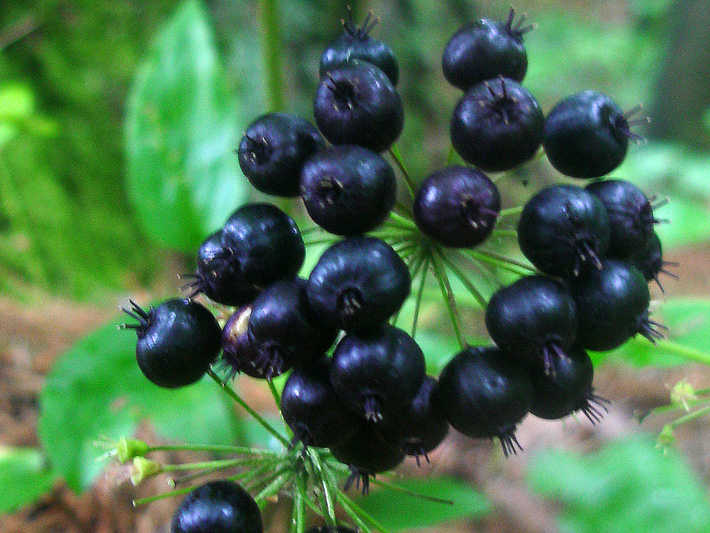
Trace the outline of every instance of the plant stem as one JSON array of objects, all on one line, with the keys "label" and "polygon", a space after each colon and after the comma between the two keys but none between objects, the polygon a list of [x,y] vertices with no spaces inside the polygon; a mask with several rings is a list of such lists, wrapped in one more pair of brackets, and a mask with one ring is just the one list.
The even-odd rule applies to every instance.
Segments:
[{"label": "plant stem", "polygon": [[368,526],[373,527],[383,533],[389,533],[387,529],[383,526],[375,519],[360,507],[341,490],[339,489],[338,491],[342,505],[346,510],[349,509],[360,519],[365,522]]},{"label": "plant stem", "polygon": [[454,505],[455,503],[453,500],[445,499],[418,493],[393,483],[373,478],[371,481],[372,483],[394,491],[435,503],[438,503],[446,505]]},{"label": "plant stem", "polygon": [[439,255],[440,251],[432,248],[431,253],[432,263],[441,292],[448,311],[457,340],[461,349],[464,350],[466,346],[461,333],[459,324],[460,318],[457,311],[455,301],[453,294],[444,265],[440,262]]},{"label": "plant stem", "polygon": [[[678,355],[686,359],[701,363],[706,365],[710,365],[710,354],[681,344],[670,340],[660,339],[655,344],[656,348],[668,351],[673,354]],[[644,342],[635,339],[633,342]]]},{"label": "plant stem", "polygon": [[444,262],[453,272],[475,299],[476,299],[483,309],[485,309],[487,305],[487,301],[480,292],[459,268],[447,257],[441,253],[441,257]]},{"label": "plant stem", "polygon": [[500,210],[499,215],[497,216],[502,217],[521,213],[523,209],[524,206],[520,205],[522,206],[518,206],[504,209]]},{"label": "plant stem", "polygon": [[325,507],[325,513],[324,517],[328,524],[334,526],[336,525],[335,500],[333,489],[326,478],[327,474],[325,470],[322,462],[316,450],[309,449],[308,454],[311,460],[313,467],[316,481],[318,481],[322,488],[323,492]]},{"label": "plant stem", "polygon": [[286,447],[289,447],[289,441],[283,436],[270,424],[252,408],[229,386],[221,378],[215,374],[213,370],[209,369],[207,373],[222,389],[225,393],[235,401],[246,411],[266,430]]},{"label": "plant stem", "polygon": [[391,156],[396,165],[400,170],[403,176],[403,178],[410,194],[410,198],[414,199],[415,195],[415,189],[412,182],[411,178],[404,165],[399,152],[397,146],[393,144],[388,150],[389,155]]},{"label": "plant stem", "polygon": [[[479,248],[474,250],[464,250],[477,259],[506,269],[514,273],[525,275],[532,273],[534,274],[538,272],[536,268],[498,253]],[[526,272],[521,274],[521,272],[511,268],[507,265],[513,265],[525,270]]]},{"label": "plant stem", "polygon": [[242,458],[238,459],[232,459],[216,461],[207,461],[192,463],[186,463],[162,465],[162,470],[165,472],[176,472],[188,470],[217,470],[229,468],[249,463],[261,463],[264,458]]},{"label": "plant stem", "polygon": [[426,280],[431,260],[431,258],[427,255],[422,256],[422,267],[421,278],[415,301],[415,306],[413,315],[412,330],[411,335],[412,339],[415,339],[423,295]]},{"label": "plant stem", "polygon": [[501,229],[493,229],[491,233],[493,235],[504,236],[513,237],[517,237],[518,233],[517,230]]},{"label": "plant stem", "polygon": [[279,391],[277,390],[275,385],[271,379],[268,379],[267,382],[275,402],[277,408],[280,410],[281,399]]},{"label": "plant stem", "polygon": [[285,99],[283,90],[284,84],[282,70],[282,48],[277,0],[259,0],[261,32],[263,36],[263,56],[267,87],[268,107],[270,111],[283,111],[285,107]]},{"label": "plant stem", "polygon": [[260,457],[266,455],[270,455],[274,456],[279,454],[277,452],[266,450],[258,450],[253,448],[222,445],[161,445],[159,446],[148,446],[148,452],[159,451],[193,451],[219,453],[230,453]]},{"label": "plant stem", "polygon": [[674,420],[667,425],[674,428],[685,423],[689,422],[706,414],[710,412],[710,405],[709,405],[702,408],[687,414]]},{"label": "plant stem", "polygon": [[389,220],[392,222],[398,222],[403,226],[407,228],[416,229],[416,224],[412,220],[412,219],[406,216],[399,214],[394,211],[390,211],[389,216]]}]

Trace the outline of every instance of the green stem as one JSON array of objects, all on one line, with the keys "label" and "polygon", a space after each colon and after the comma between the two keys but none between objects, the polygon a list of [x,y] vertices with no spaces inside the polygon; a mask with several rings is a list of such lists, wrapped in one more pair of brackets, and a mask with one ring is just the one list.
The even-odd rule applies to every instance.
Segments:
[{"label": "green stem", "polygon": [[219,470],[251,463],[260,463],[264,460],[261,458],[258,459],[252,458],[247,459],[243,458],[241,459],[234,459],[214,461],[208,461],[192,463],[170,464],[162,465],[162,470],[165,472],[174,472],[190,470]]},{"label": "green stem", "polygon": [[409,174],[404,165],[400,154],[397,146],[393,144],[388,150],[388,152],[397,166],[401,172],[404,180],[409,192],[412,199],[414,199],[415,195],[415,189],[413,183]]},{"label": "green stem", "polygon": [[259,424],[286,447],[289,447],[289,441],[283,436],[270,424],[252,408],[230,387],[220,377],[216,375],[212,369],[209,369],[207,373],[222,389],[224,392],[236,402],[256,420]]},{"label": "green stem", "polygon": [[261,32],[263,36],[263,59],[266,76],[268,107],[272,111],[285,111],[285,99],[283,89],[284,85],[282,69],[282,47],[280,31],[279,12],[276,0],[259,0]]},{"label": "green stem", "polygon": [[390,222],[397,222],[403,226],[407,228],[416,229],[416,224],[412,220],[412,219],[390,210],[389,217]]},{"label": "green stem", "polygon": [[297,489],[294,493],[291,528],[291,533],[302,533],[305,529],[305,505],[304,498],[308,497],[303,494],[305,491],[305,487],[301,487],[301,484],[297,484]]},{"label": "green stem", "polygon": [[368,526],[373,527],[383,533],[389,533],[387,529],[369,514],[360,507],[341,490],[338,490],[342,506],[346,509],[350,509],[358,518],[365,522]]},{"label": "green stem", "polygon": [[493,229],[491,233],[493,235],[504,236],[513,237],[517,237],[518,233],[517,230],[499,229]]},{"label": "green stem", "polygon": [[487,305],[487,301],[476,287],[458,267],[456,264],[443,254],[440,255],[442,259],[466,288],[472,296],[476,299],[483,309],[485,309]]},{"label": "green stem", "polygon": [[436,497],[418,493],[396,484],[389,482],[373,478],[371,481],[372,483],[397,492],[428,501],[448,505],[453,505],[456,503],[452,500],[439,498]]},{"label": "green stem", "polygon": [[[538,272],[535,268],[531,266],[498,253],[479,248],[474,250],[464,250],[477,259],[506,269],[514,273],[525,275],[534,274]],[[508,265],[512,265],[519,267],[526,272],[522,273],[516,269],[511,269]]]},{"label": "green stem", "polygon": [[159,451],[192,451],[201,452],[224,453],[230,453],[255,456],[260,457],[267,455],[275,456],[280,454],[277,452],[266,450],[258,450],[253,448],[222,445],[162,445],[158,446],[148,446],[148,452]]},{"label": "green stem", "polygon": [[687,414],[674,420],[667,425],[673,428],[698,418],[706,414],[710,413],[710,405],[707,406]]},{"label": "green stem", "polygon": [[502,217],[516,214],[520,214],[522,211],[524,206],[520,205],[522,206],[518,206],[504,209],[500,210],[499,215],[499,217]]},{"label": "green stem", "polygon": [[426,280],[431,260],[431,258],[427,255],[422,256],[422,270],[420,284],[417,292],[413,317],[411,337],[415,339],[423,295]]},{"label": "green stem", "polygon": [[275,385],[271,379],[268,379],[267,381],[272,395],[274,399],[276,406],[279,410],[280,412],[281,401],[281,397],[279,391],[277,390]]},{"label": "green stem", "polygon": [[449,166],[452,162],[455,154],[455,152],[454,148],[452,144],[450,144],[449,148],[445,162],[445,166]]},{"label": "green stem", "polygon": [[[685,345],[669,340],[661,339],[656,342],[655,346],[659,349],[665,350],[670,353],[681,356],[686,359],[701,363],[706,365],[710,365],[710,354]],[[634,339],[633,342],[646,344],[645,342],[638,339]]]},{"label": "green stem", "polygon": [[314,468],[315,479],[318,481],[322,488],[323,492],[325,507],[325,513],[324,517],[330,526],[336,526],[337,522],[335,511],[335,499],[333,489],[326,478],[327,474],[317,451],[309,448],[308,453]]},{"label": "green stem", "polygon": [[459,323],[459,317],[454,297],[444,265],[440,262],[439,255],[439,250],[433,249],[431,252],[432,265],[433,265],[443,298],[452,323],[453,328],[458,342],[461,349],[464,350],[466,346],[461,333]]},{"label": "green stem", "polygon": [[190,493],[195,488],[190,486],[184,488],[172,490],[168,492],[132,501],[133,507],[137,507],[157,501],[168,498],[186,494]]}]

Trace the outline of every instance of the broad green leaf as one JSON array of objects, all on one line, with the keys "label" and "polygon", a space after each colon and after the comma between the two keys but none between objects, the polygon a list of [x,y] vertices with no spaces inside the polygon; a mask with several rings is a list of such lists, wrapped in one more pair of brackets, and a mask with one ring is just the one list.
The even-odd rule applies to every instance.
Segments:
[{"label": "broad green leaf", "polygon": [[4,487],[0,493],[0,513],[11,511],[35,500],[50,489],[56,476],[50,469],[45,457],[41,451],[29,448],[12,448],[0,447],[0,486]]},{"label": "broad green leaf", "polygon": [[532,488],[562,508],[560,523],[562,531],[575,533],[624,532],[665,533],[672,531],[695,533],[710,531],[710,508],[704,488],[679,455],[673,452],[664,454],[649,437],[641,436],[609,445],[589,456],[553,449],[544,450],[531,458],[527,479]]},{"label": "broad green leaf", "polygon": [[201,4],[194,0],[185,1],[157,38],[147,59],[138,72],[129,98],[125,128],[128,165],[128,193],[143,227],[156,242],[169,248],[193,252],[207,235],[221,226],[233,210],[247,198],[248,183],[240,172],[234,150],[244,126],[233,96],[229,94],[218,59],[211,28]]},{"label": "broad green leaf", "polygon": [[[409,494],[385,487],[372,492],[366,497],[358,501],[359,505],[385,527],[393,531],[420,528],[462,518],[479,517],[490,512],[490,504],[482,495],[466,484],[449,478],[439,478],[427,480],[418,479],[414,480],[399,481],[395,484],[414,494]],[[416,496],[416,494],[453,501],[453,505],[449,503],[432,501]]]},{"label": "broad green leaf", "polygon": [[101,328],[83,339],[61,357],[48,376],[40,398],[41,410],[39,425],[40,438],[55,471],[62,475],[72,489],[79,492],[88,487],[103,466],[95,460],[103,451],[94,444],[103,437],[113,440],[132,434],[140,420],[147,419],[152,422],[160,436],[182,443],[201,444],[218,444],[233,443],[239,429],[238,422],[231,417],[228,405],[219,389],[211,380],[205,379],[192,386],[170,390],[157,387],[143,376],[135,360],[136,335],[131,330],[117,330],[117,321]]}]

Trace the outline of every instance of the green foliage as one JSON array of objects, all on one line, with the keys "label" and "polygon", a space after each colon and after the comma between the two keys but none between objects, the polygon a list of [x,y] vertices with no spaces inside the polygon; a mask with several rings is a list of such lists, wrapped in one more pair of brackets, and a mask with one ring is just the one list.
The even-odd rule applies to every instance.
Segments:
[{"label": "green foliage", "polygon": [[0,447],[0,486],[4,487],[0,495],[0,513],[12,511],[39,497],[50,489],[56,477],[55,473],[49,469],[45,456],[40,450],[28,448],[8,448]]},{"label": "green foliage", "polygon": [[135,333],[117,329],[117,320],[89,335],[64,354],[48,376],[40,397],[41,413],[39,424],[40,439],[54,470],[62,476],[73,490],[79,492],[87,489],[104,466],[95,460],[102,452],[95,442],[102,436],[114,440],[126,435],[131,435],[140,421],[148,418],[162,437],[188,444],[230,444],[240,439],[240,421],[234,419],[229,406],[221,392],[210,380],[204,380],[192,386],[174,390],[161,389],[148,381],[139,370],[135,360]]},{"label": "green foliage", "polygon": [[166,247],[193,253],[207,235],[222,225],[232,211],[245,200],[248,194],[247,183],[239,171],[234,151],[245,124],[239,120],[233,97],[227,90],[214,45],[211,27],[200,4],[193,0],[184,3],[159,35],[146,61],[139,70],[129,101],[126,122],[126,140],[128,160],[128,193],[143,228],[156,242]]},{"label": "green foliage", "polygon": [[596,453],[585,456],[559,450],[544,450],[531,459],[527,480],[533,489],[562,507],[560,526],[563,531],[571,533],[598,533],[622,531],[636,531],[665,533],[671,531],[681,531],[685,533],[704,532],[710,530],[710,513],[704,489],[681,458],[673,452],[666,455],[656,447],[653,441],[645,437],[637,437],[606,446]]}]

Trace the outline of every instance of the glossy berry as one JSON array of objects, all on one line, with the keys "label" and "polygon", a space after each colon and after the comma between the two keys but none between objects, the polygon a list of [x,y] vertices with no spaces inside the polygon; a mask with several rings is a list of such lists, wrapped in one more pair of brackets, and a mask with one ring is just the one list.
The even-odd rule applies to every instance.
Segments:
[{"label": "glossy berry", "polygon": [[345,406],[336,394],[330,380],[330,359],[323,357],[304,367],[296,367],[290,375],[283,388],[280,406],[284,420],[294,433],[294,439],[302,442],[305,446],[328,447],[336,445],[351,437],[359,427],[361,420]]},{"label": "glossy berry", "polygon": [[500,195],[496,186],[485,174],[471,167],[451,166],[434,172],[423,182],[416,194],[413,207],[415,222],[421,231],[440,244],[450,247],[472,247],[483,242],[492,230],[500,209]]},{"label": "glossy berry", "polygon": [[512,358],[517,359],[519,363],[542,364],[548,374],[555,374],[560,360],[566,357],[566,352],[574,343],[578,326],[576,305],[566,287],[561,283],[551,278],[543,276],[527,276],[495,292],[491,298],[485,312],[485,321],[487,329],[494,342]]},{"label": "glossy berry", "polygon": [[258,294],[259,289],[242,282],[239,272],[239,265],[231,248],[225,245],[222,229],[207,237],[198,250],[196,260],[197,264],[195,274],[182,275],[190,281],[183,288],[190,288],[189,299],[201,293],[215,302],[231,306],[239,306],[247,304]]},{"label": "glossy berry", "polygon": [[610,241],[606,256],[620,259],[624,259],[644,248],[654,231],[654,226],[659,220],[654,217],[653,208],[651,202],[641,190],[630,182],[623,180],[611,179],[592,182],[586,186],[586,190],[592,193],[602,202],[609,216],[610,234]]},{"label": "glossy berry", "polygon": [[305,258],[305,246],[299,230],[292,218],[273,205],[262,203],[246,204],[235,211],[226,222],[223,229],[223,244],[231,250],[238,274],[237,279],[241,287],[260,291],[279,279],[296,276]]},{"label": "glossy berry", "polygon": [[367,15],[361,26],[355,25],[349,5],[347,19],[343,21],[343,33],[324,50],[320,62],[320,75],[322,79],[330,69],[338,67],[352,60],[362,60],[377,66],[387,75],[393,86],[396,86],[399,78],[399,66],[391,47],[382,41],[372,38],[370,33],[379,21],[371,12]]},{"label": "glossy berry", "polygon": [[288,278],[276,282],[271,285],[254,300],[248,324],[249,343],[256,352],[255,367],[265,369],[266,377],[276,377],[293,366],[306,364],[324,354],[335,340],[337,333],[335,328],[324,323],[310,310],[305,290],[306,280],[299,278]]},{"label": "glossy berry", "polygon": [[228,379],[232,378],[239,373],[243,373],[251,377],[259,379],[267,379],[272,368],[268,364],[257,365],[258,361],[264,363],[259,360],[259,354],[252,345],[248,333],[248,325],[252,309],[250,305],[237,310],[227,321],[222,329],[222,354],[220,360],[221,365],[226,369]]},{"label": "glossy berry", "polygon": [[324,140],[314,125],[299,117],[284,113],[275,112],[260,116],[247,128],[238,150],[238,157],[241,170],[253,186],[258,190],[267,194],[289,197],[298,196],[300,172],[304,161],[314,153],[324,147]]},{"label": "glossy berry", "polygon": [[401,307],[411,290],[411,278],[407,266],[393,248],[380,239],[369,237],[351,237],[329,247],[322,255],[311,272],[306,289],[310,306],[322,320],[338,328],[348,331],[371,327],[385,321]]},{"label": "glossy berry", "polygon": [[185,497],[172,518],[171,533],[263,533],[263,526],[261,512],[254,499],[239,485],[231,481],[223,480],[209,482],[196,488]]},{"label": "glossy berry", "polygon": [[600,200],[584,189],[571,185],[553,185],[542,190],[528,200],[522,211],[518,226],[518,241],[522,252],[529,261],[543,272],[556,276],[565,277],[579,276],[587,271],[601,268],[600,258],[604,256],[609,245],[610,231],[607,212]]},{"label": "glossy berry", "polygon": [[334,351],[330,373],[333,386],[337,394],[352,410],[371,422],[377,423],[409,405],[421,387],[425,376],[425,360],[422,350],[412,338],[402,330],[386,324],[357,333],[349,333],[341,339]]},{"label": "glossy berry", "polygon": [[615,259],[605,259],[602,264],[602,268],[594,271],[587,277],[572,280],[570,287],[571,293],[577,305],[579,323],[577,337],[578,344],[589,350],[604,351],[613,349],[640,333],[653,342],[662,336],[659,330],[664,327],[649,319],[649,309],[650,295],[644,276],[635,268]]},{"label": "glossy berry", "polygon": [[660,280],[660,274],[664,274],[678,280],[678,277],[676,274],[668,270],[668,267],[677,267],[680,265],[676,262],[670,262],[663,259],[663,253],[662,244],[657,234],[653,232],[649,240],[643,248],[628,258],[626,262],[637,268],[642,274],[647,281],[655,281],[662,292],[665,292]]},{"label": "glossy berry", "polygon": [[566,351],[566,356],[559,360],[556,373],[551,375],[545,371],[543,366],[538,364],[528,366],[528,371],[533,388],[533,403],[530,409],[530,413],[540,418],[551,420],[563,418],[575,412],[581,412],[594,424],[600,421],[607,408],[608,400],[596,395],[592,386],[594,373],[592,361],[584,349],[576,345]]},{"label": "glossy berry", "polygon": [[452,144],[459,155],[466,161],[486,171],[495,172],[511,169],[531,159],[537,151],[541,143],[544,123],[544,116],[538,102],[530,92],[515,81],[505,78],[495,78],[475,85],[458,101],[452,116],[450,130]]},{"label": "glossy berry", "polygon": [[527,70],[527,53],[523,43],[523,35],[534,28],[530,25],[524,27],[525,15],[516,23],[514,20],[515,12],[512,8],[506,21],[496,21],[488,19],[481,19],[464,26],[453,35],[445,46],[442,61],[443,75],[454,86],[465,91],[477,83],[500,76],[522,82]]},{"label": "glossy berry", "polygon": [[396,443],[408,455],[415,457],[418,465],[420,464],[420,455],[429,461],[427,454],[436,448],[445,438],[449,429],[449,425],[442,413],[438,410],[433,401],[438,385],[436,378],[426,376],[413,401],[395,415],[382,420],[378,427],[387,440],[392,443]]},{"label": "glossy berry", "polygon": [[201,378],[218,355],[221,347],[221,328],[210,311],[200,304],[191,300],[179,299],[170,299],[155,307],[151,307],[147,312],[131,300],[132,309],[122,309],[130,316],[138,320],[138,324],[123,326],[135,330],[138,338],[136,353],[138,365],[145,376],[156,385],[167,388],[176,388],[192,384]]},{"label": "glossy berry", "polygon": [[498,438],[506,456],[517,452],[516,448],[522,449],[515,436],[516,426],[528,412],[533,400],[533,393],[530,379],[522,366],[512,364],[496,347],[468,347],[449,361],[440,374],[438,391],[434,402],[454,429],[470,437],[477,438]]},{"label": "glossy berry", "polygon": [[330,233],[338,235],[355,235],[365,233],[379,226],[385,219],[394,205],[396,197],[396,177],[394,171],[387,161],[377,153],[357,145],[340,145],[317,153],[305,163],[301,177],[301,195],[309,215],[314,222]]},{"label": "glossy berry", "polygon": [[404,125],[404,109],[402,99],[384,72],[372,64],[362,61],[351,61],[339,67],[329,70],[318,86],[314,104],[314,114],[317,125],[327,140],[334,144],[353,144],[362,146],[376,152],[381,152],[390,147],[400,134]]},{"label": "glossy berry", "polygon": [[586,91],[571,96],[560,102],[550,111],[545,120],[543,145],[548,158],[553,167],[566,176],[577,178],[593,178],[608,174],[622,163],[627,153],[629,139],[640,140],[639,136],[630,131],[630,126],[636,122],[627,120],[641,108],[635,108],[625,114],[610,97],[595,91]]},{"label": "glossy berry", "polygon": [[354,482],[358,490],[361,484],[363,494],[369,493],[369,479],[378,473],[385,472],[393,469],[404,460],[405,454],[402,450],[387,441],[373,424],[364,423],[352,437],[338,446],[331,447],[331,451],[337,460],[349,466],[352,471],[346,482],[344,490],[348,490]]}]

